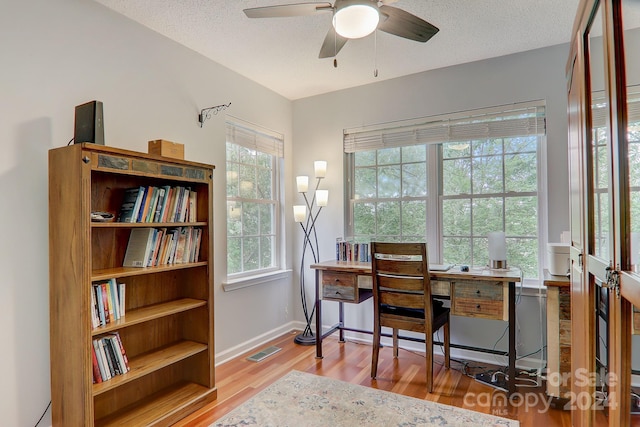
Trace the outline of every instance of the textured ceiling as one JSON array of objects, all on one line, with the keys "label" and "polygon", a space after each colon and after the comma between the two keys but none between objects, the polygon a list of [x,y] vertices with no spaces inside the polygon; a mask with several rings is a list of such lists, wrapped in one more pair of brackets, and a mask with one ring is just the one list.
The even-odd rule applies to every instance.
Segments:
[{"label": "textured ceiling", "polygon": [[[358,40],[350,40],[337,56],[338,67],[334,68],[332,59],[317,59],[320,47],[331,24],[331,13],[285,18],[248,19],[242,10],[248,8],[293,3],[297,0],[94,0],[196,51],[218,63],[292,100],[444,67],[568,42],[579,0],[399,0],[394,6],[412,13],[441,29],[428,43],[420,43],[381,32]],[[373,76],[376,68],[379,76]]]}]

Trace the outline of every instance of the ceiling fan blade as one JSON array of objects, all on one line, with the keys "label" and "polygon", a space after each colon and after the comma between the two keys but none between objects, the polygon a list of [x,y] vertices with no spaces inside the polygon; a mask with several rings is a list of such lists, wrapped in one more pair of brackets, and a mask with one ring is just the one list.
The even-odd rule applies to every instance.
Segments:
[{"label": "ceiling fan blade", "polygon": [[349,40],[337,34],[337,33],[332,26],[327,33],[322,46],[319,54],[319,58],[327,58],[336,56],[337,54],[342,48],[346,43]]},{"label": "ceiling fan blade", "polygon": [[381,20],[378,26],[379,30],[398,36],[409,39],[421,42],[426,42],[438,32],[438,28],[420,18],[410,13],[396,7],[381,5],[379,8],[380,13],[384,15]]},{"label": "ceiling fan blade", "polygon": [[307,3],[302,3],[270,6],[244,9],[245,14],[250,18],[290,17],[299,16],[312,15],[318,12],[329,11],[333,10],[331,3],[325,2],[311,2]]}]

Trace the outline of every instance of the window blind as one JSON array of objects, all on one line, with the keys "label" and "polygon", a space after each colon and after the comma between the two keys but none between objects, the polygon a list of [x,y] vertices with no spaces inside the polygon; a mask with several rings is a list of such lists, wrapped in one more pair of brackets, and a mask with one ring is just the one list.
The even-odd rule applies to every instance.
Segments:
[{"label": "window blind", "polygon": [[272,131],[234,119],[226,121],[226,140],[244,147],[279,157],[284,157],[284,138],[282,134]]},{"label": "window blind", "polygon": [[[606,104],[602,102],[594,102],[592,109],[592,127],[597,128],[606,126],[607,122],[607,115],[609,111]],[[636,98],[634,99],[628,99],[627,106],[627,120],[629,124],[640,122],[640,99]]]},{"label": "window blind", "polygon": [[344,152],[349,153],[404,146],[430,143],[457,142],[479,139],[499,138],[538,135],[544,135],[546,131],[545,107],[543,101],[532,102],[459,113],[435,116],[418,119],[344,130]]}]

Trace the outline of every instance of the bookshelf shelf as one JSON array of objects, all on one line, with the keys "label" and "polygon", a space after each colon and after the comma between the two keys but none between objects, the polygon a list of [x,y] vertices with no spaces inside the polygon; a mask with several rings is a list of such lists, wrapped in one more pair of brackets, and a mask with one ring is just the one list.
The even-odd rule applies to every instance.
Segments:
[{"label": "bookshelf shelf", "polygon": [[118,267],[96,270],[91,273],[91,280],[94,281],[106,280],[112,278],[124,278],[134,276],[147,275],[153,273],[165,272],[169,271],[194,268],[199,267],[205,267],[209,264],[206,262],[198,262],[194,263],[190,263],[167,265],[152,267]]},{"label": "bookshelf shelf", "polygon": [[164,303],[157,304],[133,310],[129,312],[122,318],[103,326],[98,327],[92,330],[92,336],[97,336],[118,330],[127,327],[159,318],[176,314],[201,307],[206,306],[207,301],[186,298],[185,299],[175,300]]},{"label": "bookshelf shelf", "polygon": [[107,417],[97,420],[95,426],[100,427],[142,425],[152,425],[157,424],[165,418],[170,419],[179,419],[183,417],[180,413],[183,412],[187,414],[192,411],[189,409],[194,407],[198,408],[207,403],[206,399],[211,392],[211,390],[194,383],[184,383],[162,390],[149,398],[141,400],[138,404],[119,413],[115,416]]},{"label": "bookshelf shelf", "polygon": [[162,348],[156,351],[139,356],[130,360],[130,364],[131,370],[125,374],[119,375],[108,381],[93,385],[93,395],[96,396],[118,387],[126,383],[159,370],[196,354],[206,350],[207,346],[199,343],[188,341],[183,341],[173,345]]},{"label": "bookshelf shelf", "polygon": [[[49,151],[49,211],[50,325],[52,420],[54,426],[170,425],[218,397],[215,383],[213,289],[213,166],[92,144],[76,144]],[[195,201],[189,204],[189,222],[151,222],[129,223],[91,221],[91,212],[108,212],[117,217],[127,190],[142,186],[149,188],[164,186],[188,188]],[[195,262],[170,264],[143,268],[122,266],[131,232],[143,228],[173,228],[197,226],[200,247],[190,253]],[[97,283],[124,283],[124,316],[96,328],[94,298],[100,294]],[[105,343],[115,342],[116,333],[125,351],[130,370],[117,371],[107,380],[94,370],[94,350]],[[110,344],[110,363],[117,363],[120,354]],[[108,354],[103,356],[101,370],[109,359]]]},{"label": "bookshelf shelf", "polygon": [[163,227],[170,228],[188,226],[199,227],[207,226],[207,222],[177,222],[165,223],[155,222],[133,223],[109,222],[92,222],[91,225],[92,228],[150,228],[148,227],[157,228]]}]

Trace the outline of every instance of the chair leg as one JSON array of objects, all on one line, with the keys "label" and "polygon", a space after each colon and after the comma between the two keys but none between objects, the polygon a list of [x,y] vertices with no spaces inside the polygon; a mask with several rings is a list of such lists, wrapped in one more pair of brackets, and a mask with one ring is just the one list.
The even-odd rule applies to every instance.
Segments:
[{"label": "chair leg", "polygon": [[448,321],[444,326],[444,344],[445,362],[445,366],[446,368],[450,368],[450,326]]},{"label": "chair leg", "polygon": [[399,345],[398,342],[398,329],[394,328],[392,333],[393,337],[392,336],[393,342],[393,357],[396,358],[397,358],[399,353],[398,350]]},{"label": "chair leg", "polygon": [[425,336],[425,340],[426,350],[425,358],[426,376],[427,390],[430,394],[433,390],[433,335],[429,336],[428,332]]},{"label": "chair leg", "polygon": [[375,327],[374,325],[373,342],[372,358],[371,373],[371,378],[375,379],[377,375],[377,371],[379,355],[380,345],[380,326],[376,325]]}]

